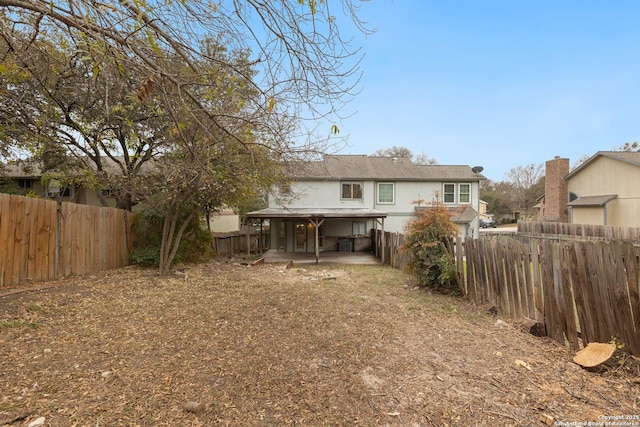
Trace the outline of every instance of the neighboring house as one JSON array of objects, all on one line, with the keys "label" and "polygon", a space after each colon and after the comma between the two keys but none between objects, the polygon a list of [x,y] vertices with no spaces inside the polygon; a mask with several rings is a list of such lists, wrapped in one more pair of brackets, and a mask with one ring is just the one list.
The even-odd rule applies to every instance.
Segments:
[{"label": "neighboring house", "polygon": [[488,203],[480,198],[479,203],[479,212],[478,210],[480,220],[494,220],[494,215],[490,213],[487,212]]},{"label": "neighboring house", "polygon": [[45,184],[44,174],[39,163],[26,160],[21,160],[4,165],[0,171],[0,175],[14,182],[20,195],[27,195],[32,194],[38,197],[47,198],[62,201],[95,206],[102,206],[96,192],[85,187],[73,185],[69,186],[62,186],[58,181],[54,180],[49,181]]},{"label": "neighboring house", "polygon": [[225,208],[210,215],[209,228],[212,233],[231,233],[240,231],[241,225],[240,215],[232,209]]},{"label": "neighboring house", "polygon": [[539,198],[540,219],[544,221],[556,221],[580,224],[607,225],[626,227],[640,227],[640,152],[608,151],[600,151],[572,171],[569,171],[569,159],[556,157],[546,163],[545,194]]},{"label": "neighboring house", "polygon": [[575,223],[629,227],[640,227],[640,152],[600,151],[564,177],[567,185],[568,195],[568,214],[569,222]]},{"label": "neighboring house", "polygon": [[427,209],[435,203],[448,207],[452,214],[452,219],[460,228],[462,235],[478,236],[479,182],[486,178],[479,173],[482,169],[465,166],[429,165],[415,165],[409,158],[389,158],[360,155],[326,155],[322,160],[303,164],[290,178],[290,184],[275,190],[269,195],[268,208],[247,214],[247,218],[257,218],[270,221],[271,239],[271,248],[289,252],[350,251],[367,251],[371,249],[370,234],[371,229],[403,233],[405,225],[419,209]]}]

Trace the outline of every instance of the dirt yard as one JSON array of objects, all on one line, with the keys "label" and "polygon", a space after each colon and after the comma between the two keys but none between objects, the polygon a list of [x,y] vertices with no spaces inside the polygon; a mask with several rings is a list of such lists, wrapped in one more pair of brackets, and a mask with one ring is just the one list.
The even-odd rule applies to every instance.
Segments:
[{"label": "dirt yard", "polygon": [[154,271],[127,267],[91,277],[66,279],[47,289],[0,297],[0,425],[27,426],[43,416],[45,426],[278,426],[282,425],[449,426],[636,425],[640,425],[640,375],[636,358],[619,355],[605,366],[589,372],[572,362],[573,352],[551,341],[521,332],[519,327],[457,298],[433,294],[411,287],[405,274],[382,266],[324,266],[286,269],[284,265],[247,266],[231,261],[188,267],[185,274],[159,278]]}]

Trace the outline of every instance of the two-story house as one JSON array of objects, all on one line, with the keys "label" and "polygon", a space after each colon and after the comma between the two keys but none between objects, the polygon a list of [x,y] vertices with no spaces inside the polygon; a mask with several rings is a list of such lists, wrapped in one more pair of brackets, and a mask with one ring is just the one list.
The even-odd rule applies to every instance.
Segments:
[{"label": "two-story house", "polygon": [[568,210],[569,222],[585,224],[610,225],[625,227],[640,227],[640,152],[608,151],[600,151],[579,166],[564,177],[567,187],[569,197],[567,206]]},{"label": "two-story house", "polygon": [[417,165],[407,158],[390,158],[361,155],[325,155],[322,160],[301,164],[289,178],[289,184],[273,190],[268,199],[268,208],[247,214],[248,218],[259,218],[270,222],[271,248],[289,252],[348,251],[367,251],[371,249],[370,234],[371,229],[403,233],[405,225],[419,209],[426,209],[437,203],[450,209],[453,221],[458,224],[462,235],[478,235],[479,182],[486,178],[479,173],[482,169],[456,165]]},{"label": "two-story house", "polygon": [[569,159],[557,157],[546,162],[545,194],[540,197],[540,218],[544,221],[556,221],[580,224],[609,225],[623,227],[640,227],[640,156],[640,152],[612,151],[600,151],[571,171],[569,167]]}]

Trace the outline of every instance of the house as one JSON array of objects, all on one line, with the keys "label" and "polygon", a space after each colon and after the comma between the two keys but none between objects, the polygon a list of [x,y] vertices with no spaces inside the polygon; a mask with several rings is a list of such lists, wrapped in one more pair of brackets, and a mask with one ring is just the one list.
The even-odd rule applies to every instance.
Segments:
[{"label": "house", "polygon": [[417,165],[407,158],[390,158],[361,155],[326,155],[320,160],[302,164],[289,176],[289,184],[273,190],[268,199],[268,208],[247,214],[247,218],[269,219],[271,234],[271,248],[288,252],[344,251],[367,251],[371,250],[370,229],[403,233],[405,225],[419,209],[427,209],[435,203],[448,207],[452,214],[452,219],[460,228],[461,234],[478,236],[479,184],[484,178],[480,167],[437,165]]},{"label": "house", "polygon": [[480,220],[486,220],[493,221],[494,219],[494,215],[490,213],[487,212],[488,206],[488,202],[485,201],[481,199],[479,201],[479,209],[478,211]]},{"label": "house", "polygon": [[213,233],[228,233],[239,232],[241,228],[241,219],[239,214],[235,210],[225,207],[219,211],[211,214],[208,222],[209,226],[209,230]]},{"label": "house", "polygon": [[13,185],[13,192],[22,195],[32,195],[36,197],[47,198],[62,201],[95,206],[101,206],[97,192],[85,187],[71,184],[65,185],[54,179],[47,179],[40,163],[30,160],[20,160],[1,166],[0,175]]},{"label": "house", "polygon": [[612,151],[600,151],[565,176],[568,194],[568,220],[573,223],[620,226],[625,227],[640,227],[640,152]]}]

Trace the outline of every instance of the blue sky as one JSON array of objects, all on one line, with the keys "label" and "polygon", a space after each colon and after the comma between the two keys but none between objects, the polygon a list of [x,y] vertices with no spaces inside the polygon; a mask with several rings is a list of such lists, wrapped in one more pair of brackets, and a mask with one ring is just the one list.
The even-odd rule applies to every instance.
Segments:
[{"label": "blue sky", "polygon": [[362,4],[360,16],[378,31],[370,36],[358,35],[356,42],[364,49],[362,91],[342,112],[356,112],[339,124],[342,135],[348,134],[349,146],[340,153],[366,154],[395,145],[409,148],[415,155],[424,152],[442,164],[481,165],[486,177],[495,181],[505,180],[504,173],[514,167],[542,163],[557,155],[570,158],[572,165],[581,157],[640,139],[640,1],[563,1],[531,0],[485,1],[373,0]]}]

